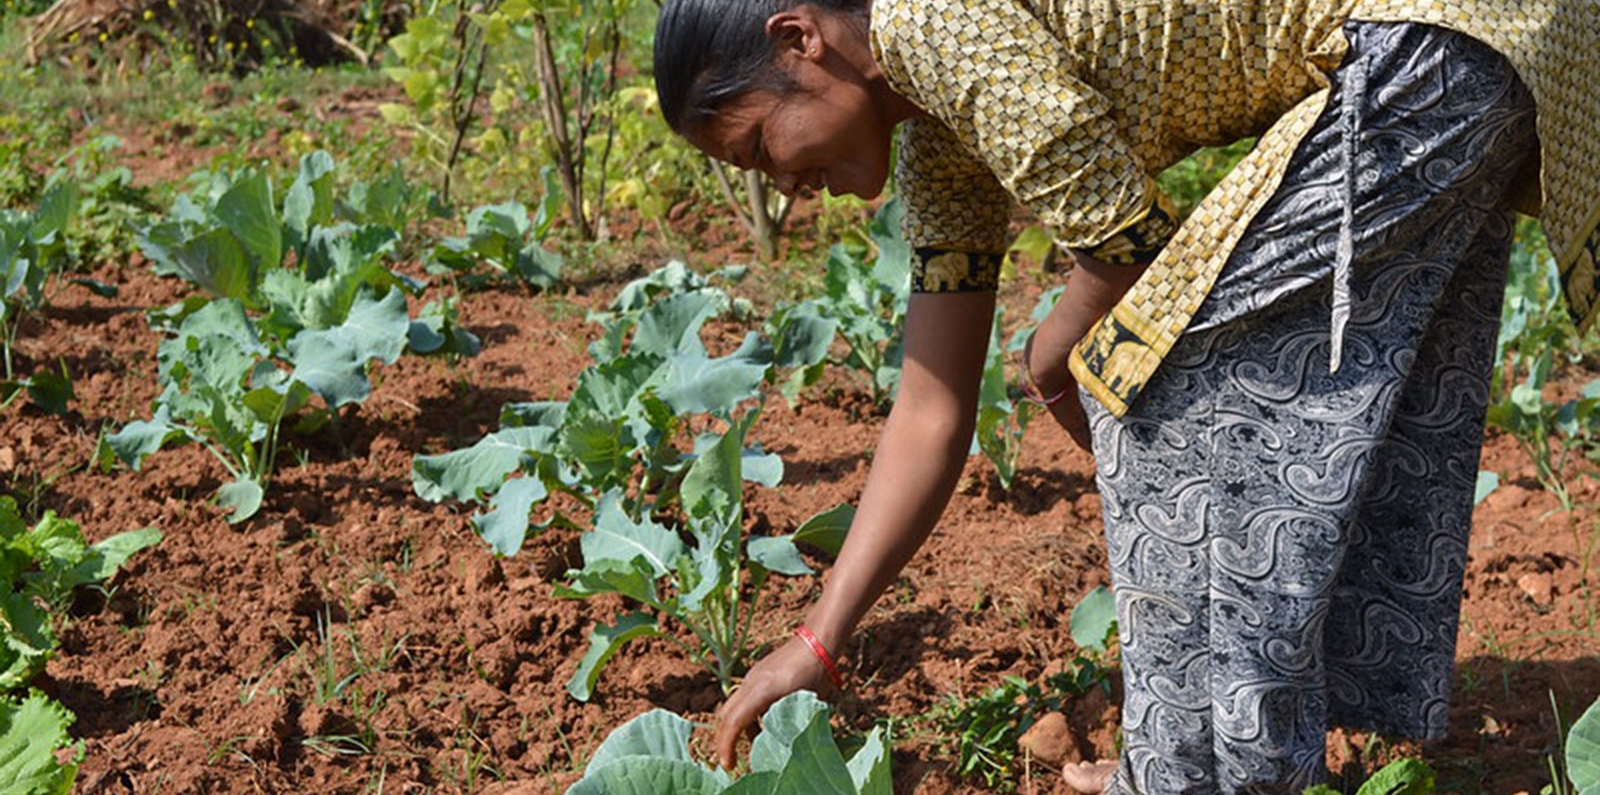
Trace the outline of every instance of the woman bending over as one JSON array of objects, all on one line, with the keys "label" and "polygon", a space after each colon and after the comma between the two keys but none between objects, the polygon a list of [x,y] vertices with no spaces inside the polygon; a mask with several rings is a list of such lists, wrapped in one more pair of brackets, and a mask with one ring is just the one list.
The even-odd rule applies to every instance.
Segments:
[{"label": "woman bending over", "polygon": [[[1289,793],[1324,780],[1325,731],[1333,724],[1422,739],[1445,732],[1467,535],[1515,207],[1540,212],[1575,316],[1592,319],[1599,243],[1600,4],[1593,0],[893,0],[666,0],[657,29],[655,79],[668,123],[702,151],[738,167],[765,171],[783,191],[878,196],[889,178],[892,135],[900,134],[895,180],[915,258],[900,392],[883,431],[849,537],[799,637],[759,661],[720,710],[715,745],[731,767],[737,739],[773,701],[797,689],[832,691],[824,663],[930,534],[966,462],[1011,204],[1024,204],[1076,258],[1062,298],[1035,334],[1025,365],[1038,397],[1078,443],[1094,450],[1118,614],[1125,690],[1122,758],[1066,771],[1077,790],[1125,793]],[[1256,135],[1257,146],[1181,224],[1153,176],[1194,150]]]}]

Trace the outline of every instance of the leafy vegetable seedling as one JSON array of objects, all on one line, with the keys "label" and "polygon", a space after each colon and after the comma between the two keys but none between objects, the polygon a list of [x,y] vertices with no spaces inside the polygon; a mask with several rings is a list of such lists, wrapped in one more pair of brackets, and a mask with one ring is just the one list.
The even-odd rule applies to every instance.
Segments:
[{"label": "leafy vegetable seedling", "polygon": [[[733,353],[711,357],[699,335],[704,322],[736,304],[725,293],[679,267],[671,265],[624,288],[608,312],[597,316],[604,328],[590,347],[595,363],[579,374],[576,387],[568,399],[509,404],[502,408],[501,428],[468,448],[413,459],[413,487],[418,495],[431,501],[454,499],[485,504],[488,509],[472,518],[477,530],[499,555],[515,555],[529,533],[555,526],[583,527],[586,523],[557,513],[535,520],[534,513],[552,494],[565,493],[592,511],[602,496],[617,491],[621,510],[633,521],[679,507],[684,474],[699,452],[720,437],[695,432],[716,423],[728,423],[740,409],[761,399],[760,387],[773,366],[771,346],[752,333]],[[740,452],[746,478],[771,486],[781,477],[781,460],[753,445]]]},{"label": "leafy vegetable seedling", "polygon": [[160,541],[160,531],[150,528],[118,534],[92,545],[87,544],[77,524],[48,513],[32,528],[27,527],[11,497],[0,497],[0,611],[3,615],[0,649],[0,694],[25,686],[42,670],[57,645],[52,615],[64,612],[75,588],[109,579],[133,554]]},{"label": "leafy vegetable seedling", "polygon": [[[49,302],[49,281],[68,268],[73,256],[68,243],[68,227],[78,206],[78,189],[71,181],[57,181],[49,187],[34,212],[22,213],[0,208],[0,356],[3,360],[4,378],[0,383],[0,407],[7,405],[19,395],[26,394],[33,404],[53,414],[63,414],[74,395],[71,379],[64,367],[56,370],[46,367],[28,377],[18,378],[13,351],[22,322],[45,308]],[[84,279],[73,280],[103,295],[115,295],[115,287]]]},{"label": "leafy vegetable seedling", "polygon": [[36,690],[21,699],[0,695],[0,791],[17,795],[68,795],[72,790],[80,764],[85,757],[82,741],[74,742],[66,730],[75,718],[67,709]]},{"label": "leafy vegetable seedling", "polygon": [[1574,505],[1565,465],[1572,452],[1593,454],[1600,446],[1600,382],[1589,383],[1578,398],[1560,404],[1545,399],[1545,388],[1557,366],[1560,351],[1577,351],[1577,333],[1561,299],[1560,278],[1537,225],[1525,220],[1517,226],[1496,349],[1496,361],[1487,422],[1510,433],[1528,455],[1540,483],[1568,509]]},{"label": "leafy vegetable seedling", "polygon": [[[604,327],[589,349],[596,363],[583,371],[569,400],[509,404],[502,409],[501,428],[468,448],[413,459],[413,486],[419,496],[434,501],[450,498],[487,504],[471,521],[496,554],[515,555],[529,534],[553,527],[590,528],[580,537],[584,563],[556,593],[570,599],[618,593],[638,605],[591,632],[591,644],[567,687],[574,698],[589,700],[603,668],[624,644],[643,637],[667,638],[713,671],[726,691],[751,654],[749,633],[763,587],[770,574],[811,574],[794,543],[800,537],[825,550],[843,532],[838,509],[805,524],[795,536],[744,538],[744,481],[775,486],[782,478],[782,460],[748,440],[764,401],[760,390],[778,364],[771,345],[752,332],[734,352],[710,356],[699,332],[709,318],[742,308],[711,281],[737,277],[726,269],[704,278],[674,263],[625,287],[606,312],[593,315]],[[554,510],[543,520],[533,515],[555,493],[571,497],[591,516],[577,519]],[[695,641],[685,644],[665,621],[691,631]]]},{"label": "leafy vegetable seedling", "polygon": [[[893,199],[881,208],[868,227],[867,239],[856,245],[836,244],[829,252],[823,294],[776,314],[769,332],[774,339],[805,341],[787,346],[809,360],[816,350],[812,345],[830,323],[844,340],[848,350],[842,363],[864,375],[874,402],[880,405],[890,400],[899,386],[903,348],[902,330],[909,294],[911,250],[899,232],[902,206]],[[788,395],[814,382],[820,370],[802,369],[801,381],[785,386]]]},{"label": "leafy vegetable seedling", "polygon": [[1021,456],[1022,440],[1028,425],[1043,409],[1033,403],[1024,401],[1014,394],[1006,373],[1006,349],[1000,345],[1000,332],[1005,308],[997,307],[991,331],[991,340],[979,388],[978,416],[971,454],[982,453],[992,463],[1001,488],[1009,490],[1015,481]]},{"label": "leafy vegetable seedling", "polygon": [[[684,527],[675,530],[648,519],[632,520],[619,509],[620,493],[607,494],[596,510],[595,528],[581,537],[584,567],[569,573],[570,584],[557,589],[557,596],[580,599],[614,592],[638,603],[642,609],[618,615],[614,623],[597,627],[591,635],[591,645],[568,684],[568,691],[578,700],[588,700],[605,665],[625,643],[643,637],[666,637],[713,670],[726,693],[750,656],[749,633],[764,585],[771,572],[793,576],[813,573],[800,556],[793,536],[743,538],[742,455],[744,438],[757,413],[751,411],[697,458],[683,482]],[[698,641],[694,646],[681,643],[660,624],[666,618],[688,628]]]},{"label": "leafy vegetable seedling", "polygon": [[63,620],[75,589],[107,580],[134,554],[161,541],[161,532],[151,528],[117,534],[90,546],[75,523],[48,513],[29,529],[11,497],[0,497],[0,792],[24,795],[65,795],[70,791],[83,755],[82,743],[73,743],[66,730],[74,718],[70,712],[38,691],[17,697],[40,674],[57,647],[58,622]]},{"label": "leafy vegetable seedling", "polygon": [[452,304],[431,305],[415,321],[408,316],[406,291],[421,288],[387,268],[400,236],[396,230],[358,215],[366,211],[388,218],[384,192],[360,191],[358,201],[335,203],[332,182],[334,165],[327,153],[317,152],[302,159],[299,175],[283,197],[281,214],[268,179],[258,172],[208,175],[200,188],[177,199],[168,218],[140,230],[139,242],[159,274],[183,276],[213,295],[195,296],[152,316],[152,323],[169,335],[158,351],[161,391],[149,420],[136,420],[105,439],[99,459],[108,466],[114,458],[137,470],[148,456],[170,443],[200,443],[224,465],[232,480],[217,491],[218,504],[230,509],[229,522],[241,522],[258,512],[275,468],[282,423],[320,399],[322,410],[315,422],[337,421],[342,408],[363,403],[372,391],[367,369],[375,362],[393,364],[407,347],[417,353],[475,354],[478,340],[456,326]]},{"label": "leafy vegetable seedling", "polygon": [[[454,275],[469,286],[475,286],[493,277],[510,278],[539,289],[554,287],[565,262],[561,256],[545,249],[542,244],[553,222],[542,205],[532,219],[523,204],[513,202],[476,208],[467,215],[465,237],[441,240],[432,253],[428,269],[431,273]],[[489,266],[489,274],[478,269],[480,265]]]}]

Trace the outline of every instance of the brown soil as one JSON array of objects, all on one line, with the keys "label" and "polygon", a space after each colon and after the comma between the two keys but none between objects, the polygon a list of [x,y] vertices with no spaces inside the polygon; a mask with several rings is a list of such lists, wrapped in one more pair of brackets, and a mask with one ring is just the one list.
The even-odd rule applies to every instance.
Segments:
[{"label": "brown soil", "polygon": [[[587,361],[585,311],[608,300],[619,284],[605,280],[537,298],[511,287],[467,295],[460,306],[466,324],[485,339],[483,355],[457,364],[414,358],[377,370],[373,396],[334,433],[293,436],[260,516],[239,526],[227,525],[209,500],[226,473],[198,447],[162,451],[139,472],[97,470],[89,464],[101,431],[149,413],[158,340],[141,313],[181,298],[185,285],[157,278],[137,259],[93,274],[122,290],[114,300],[68,290],[41,320],[24,329],[20,353],[31,362],[66,362],[79,397],[68,417],[47,416],[18,402],[0,416],[0,484],[35,513],[49,508],[81,522],[92,539],[143,525],[162,529],[164,543],[134,559],[103,597],[83,598],[40,687],[75,711],[87,752],[78,793],[555,792],[570,784],[606,731],[643,710],[661,706],[707,721],[721,696],[714,678],[662,641],[630,646],[608,669],[593,703],[576,703],[564,690],[595,622],[610,619],[619,602],[555,600],[550,589],[575,559],[575,535],[557,530],[535,539],[515,558],[496,561],[469,528],[467,506],[428,504],[411,492],[411,456],[463,447],[494,427],[500,405],[511,400],[563,399]],[[839,705],[841,728],[897,718],[896,790],[921,793],[981,792],[950,773],[950,753],[919,718],[950,694],[981,694],[1009,674],[1035,679],[1075,653],[1065,622],[1083,593],[1107,580],[1091,458],[1042,421],[1031,432],[1022,472],[1009,494],[998,487],[986,462],[975,459],[931,541],[864,623],[845,655],[852,688]],[[1467,582],[1451,740],[1420,750],[1441,772],[1442,790],[1458,792],[1537,792],[1558,738],[1552,696],[1568,721],[1600,693],[1600,653],[1594,603],[1595,482],[1573,471],[1580,511],[1560,512],[1511,438],[1491,433],[1483,468],[1501,473],[1504,485],[1479,508]],[[837,374],[794,409],[773,398],[753,435],[786,461],[785,484],[750,495],[754,532],[784,531],[814,512],[858,496],[882,420],[847,374]],[[781,641],[821,586],[816,579],[777,579],[756,640]],[[1412,748],[1335,733],[1329,761],[1352,777]],[[1114,752],[1108,704],[1073,727],[1103,756]],[[1022,792],[1065,792],[1051,771],[1034,765],[1021,783]],[[1040,285],[1026,278],[1009,296],[1023,317]],[[611,271],[639,271],[658,263],[640,261]]]}]

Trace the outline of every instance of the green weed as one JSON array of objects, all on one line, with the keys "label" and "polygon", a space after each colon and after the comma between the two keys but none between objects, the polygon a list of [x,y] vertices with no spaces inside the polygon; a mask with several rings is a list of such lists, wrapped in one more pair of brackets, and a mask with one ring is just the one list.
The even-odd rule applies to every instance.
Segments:
[{"label": "green weed", "polygon": [[[1432,768],[1421,760],[1412,758],[1400,758],[1388,764],[1376,772],[1355,791],[1355,795],[1432,795],[1435,791],[1435,774]],[[1317,785],[1305,790],[1304,795],[1341,795],[1340,791],[1328,785]]]},{"label": "green weed", "polygon": [[976,697],[948,696],[927,715],[951,748],[955,761],[955,771],[962,778],[981,779],[986,787],[1008,792],[1015,789],[1019,752],[1018,741],[1038,719],[1051,712],[1060,711],[1074,700],[1096,689],[1109,694],[1108,671],[1089,658],[1079,657],[1073,660],[1068,670],[1045,678],[1042,683],[1033,683],[1020,677],[1008,676],[999,685]]},{"label": "green weed", "polygon": [[1545,395],[1558,362],[1576,358],[1580,342],[1562,299],[1553,260],[1537,227],[1527,218],[1518,224],[1498,341],[1488,422],[1509,432],[1528,455],[1540,483],[1559,500],[1564,510],[1571,510],[1573,503],[1566,468],[1572,455],[1588,456],[1600,451],[1600,379],[1585,386],[1579,397],[1562,403],[1551,402]]},{"label": "green weed", "polygon": [[503,779],[501,772],[492,765],[492,749],[487,741],[477,732],[477,719],[463,706],[463,714],[453,738],[451,752],[432,762],[439,778],[454,786],[457,791],[465,793],[475,793],[485,782]]},{"label": "green weed", "polygon": [[[386,639],[374,649],[365,648],[348,626],[337,633],[333,627],[331,608],[326,607],[316,621],[317,643],[313,650],[296,644],[294,650],[310,683],[307,693],[313,703],[320,705],[347,704],[353,707],[372,706],[371,712],[377,711],[371,700],[382,701],[382,695],[374,692],[363,705],[360,691],[354,687],[362,677],[390,669],[398,660],[406,655],[406,636],[392,642]],[[337,640],[341,635],[345,640],[343,652]]]},{"label": "green weed", "polygon": [[[367,682],[371,676],[388,670],[406,655],[406,635],[392,642],[385,637],[373,648],[366,647],[347,626],[336,630],[333,625],[331,608],[326,606],[316,621],[317,640],[314,647],[290,641],[294,651],[284,659],[293,658],[298,664],[301,687],[296,688],[314,705],[337,708],[348,720],[348,727],[304,738],[307,749],[329,756],[348,756],[374,753],[382,735],[376,718],[388,701],[388,692]],[[280,659],[249,686],[249,697],[253,698],[261,683],[284,660]],[[247,697],[241,685],[241,701]]]}]

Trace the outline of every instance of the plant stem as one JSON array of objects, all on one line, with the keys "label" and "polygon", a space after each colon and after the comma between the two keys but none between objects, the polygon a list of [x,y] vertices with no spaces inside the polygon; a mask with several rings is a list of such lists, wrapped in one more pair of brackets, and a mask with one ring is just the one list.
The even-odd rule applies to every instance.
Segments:
[{"label": "plant stem", "polygon": [[[603,227],[606,222],[606,185],[607,169],[616,135],[616,123],[607,123],[606,128],[606,139],[597,165],[600,174],[596,191],[596,206],[595,215]],[[621,46],[620,26],[615,17],[616,8],[612,6],[612,17],[608,20],[610,37],[608,42],[609,58],[605,82],[602,92],[608,98],[615,96]]]},{"label": "plant stem", "polygon": [[739,655],[741,659],[748,650],[749,634],[753,624],[753,619],[759,612],[759,608],[764,591],[765,576],[752,573],[752,594],[749,608],[746,612],[736,640]]},{"label": "plant stem", "polygon": [[568,129],[566,104],[560,73],[553,50],[548,20],[542,12],[533,17],[534,42],[540,81],[540,106],[556,150],[558,171],[567,195],[570,216],[581,238],[592,241],[594,234],[584,209],[581,176],[581,164],[575,161],[582,158],[581,141],[574,141]]},{"label": "plant stem", "polygon": [[776,231],[767,204],[767,193],[764,175],[754,170],[744,171],[744,179],[750,215],[753,223],[752,232],[759,256],[767,262],[776,258]]},{"label": "plant stem", "polygon": [[3,348],[5,373],[5,380],[9,381],[15,378],[13,359],[13,344],[20,329],[23,314],[20,307],[13,310],[15,314],[15,320],[6,324],[0,331],[3,335],[3,340],[0,340],[0,348]]},{"label": "plant stem", "polygon": [[[725,694],[730,690],[730,677],[726,676],[721,663],[721,646],[718,642],[713,629],[693,620],[690,614],[685,613],[678,616],[678,620],[688,627],[701,643],[702,650],[691,653],[693,657],[698,658],[702,664],[707,664],[718,677]],[[702,612],[705,616],[707,624],[714,623],[716,610],[713,608]],[[708,651],[717,664],[711,665],[706,655]]]},{"label": "plant stem", "polygon": [[[453,72],[450,95],[453,136],[444,167],[444,176],[441,194],[444,201],[449,201],[453,170],[474,117],[473,109],[481,89],[482,76],[488,49],[481,28],[470,20],[468,1],[462,0],[458,3],[458,15],[456,33],[458,44],[457,57]],[[476,63],[469,76],[467,66],[476,51]],[[491,0],[483,10],[490,11],[494,4]]]},{"label": "plant stem", "polygon": [[727,203],[741,223],[752,236],[756,236],[756,229],[748,208],[741,203],[726,172],[726,166],[716,159],[707,156],[707,160],[711,166],[711,170]]},{"label": "plant stem", "polygon": [[206,438],[191,436],[218,460],[235,480],[244,479],[240,468],[235,466],[227,454]]},{"label": "plant stem", "polygon": [[279,433],[282,418],[281,412],[270,425],[257,461],[256,481],[264,488],[274,469]]}]

